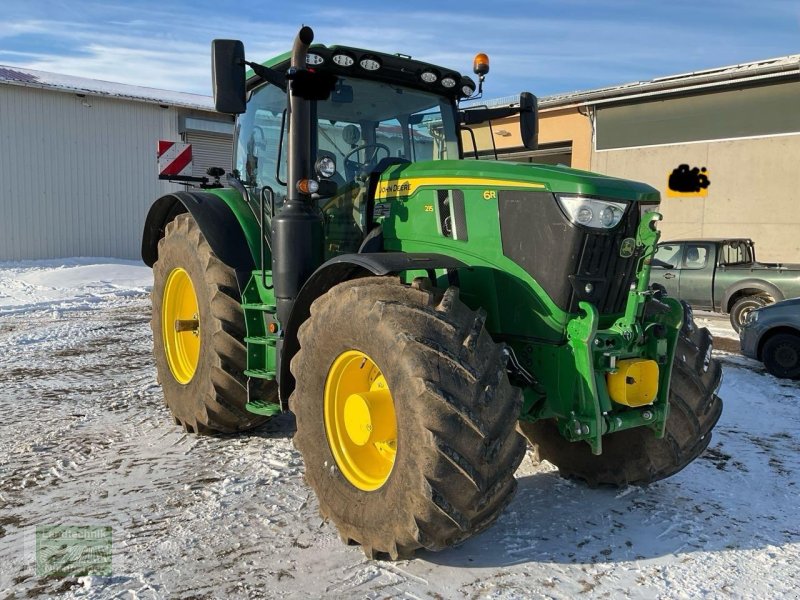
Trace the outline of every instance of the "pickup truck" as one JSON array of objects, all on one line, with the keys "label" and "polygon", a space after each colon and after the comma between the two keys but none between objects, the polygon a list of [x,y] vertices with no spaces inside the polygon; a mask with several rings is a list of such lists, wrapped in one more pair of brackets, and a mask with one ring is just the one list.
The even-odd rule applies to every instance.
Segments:
[{"label": "pickup truck", "polygon": [[738,332],[752,310],[781,300],[800,296],[800,264],[777,264],[757,262],[753,240],[740,238],[736,239],[697,239],[660,242],[651,261],[651,282],[663,285],[671,296],[684,300],[695,308],[729,314],[732,326]]}]

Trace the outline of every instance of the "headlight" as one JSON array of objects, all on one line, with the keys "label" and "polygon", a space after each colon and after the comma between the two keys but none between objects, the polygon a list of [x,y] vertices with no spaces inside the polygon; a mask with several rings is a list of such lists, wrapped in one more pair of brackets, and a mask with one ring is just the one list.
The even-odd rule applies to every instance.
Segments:
[{"label": "headlight", "polygon": [[317,161],[315,165],[316,173],[321,177],[327,179],[333,176],[336,172],[336,165],[334,160],[329,156],[322,156]]},{"label": "headlight", "polygon": [[759,317],[759,310],[752,310],[747,317],[745,323],[746,325],[750,325],[754,324],[758,321]]},{"label": "headlight", "polygon": [[613,202],[578,196],[558,196],[558,200],[562,209],[571,222],[588,227],[600,229],[610,229],[619,224],[627,207],[627,203]]}]

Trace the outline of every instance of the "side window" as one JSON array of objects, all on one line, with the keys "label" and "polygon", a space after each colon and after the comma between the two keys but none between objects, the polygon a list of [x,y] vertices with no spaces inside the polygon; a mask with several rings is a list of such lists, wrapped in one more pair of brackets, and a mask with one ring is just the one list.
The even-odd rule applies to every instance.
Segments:
[{"label": "side window", "polygon": [[681,244],[670,244],[666,245],[659,245],[652,261],[652,266],[654,267],[670,269],[679,268],[681,267],[678,263],[680,256],[681,248]]},{"label": "side window", "polygon": [[735,264],[745,264],[753,261],[749,246],[745,241],[734,240],[723,244],[721,251],[721,263],[730,265]]},{"label": "side window", "polygon": [[704,245],[692,244],[686,244],[682,266],[685,269],[700,269],[705,268],[708,262],[709,252],[709,247]]},{"label": "side window", "polygon": [[286,195],[286,186],[281,182],[286,180],[286,135],[283,136],[283,147],[280,153],[280,166],[278,162],[281,131],[286,103],[286,97],[283,91],[273,85],[264,85],[253,92],[247,106],[247,112],[238,119],[236,135],[236,157],[235,166],[244,185],[250,188],[260,189],[266,186],[271,187],[275,193],[276,204],[282,204]]}]

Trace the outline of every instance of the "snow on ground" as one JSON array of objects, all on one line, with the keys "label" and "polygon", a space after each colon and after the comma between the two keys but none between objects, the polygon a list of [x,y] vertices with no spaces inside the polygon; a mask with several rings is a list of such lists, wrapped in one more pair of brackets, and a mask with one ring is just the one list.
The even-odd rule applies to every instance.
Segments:
[{"label": "snow on ground", "polygon": [[[415,560],[392,563],[366,560],[359,549],[342,545],[333,527],[318,516],[316,500],[304,483],[302,459],[292,446],[293,420],[285,415],[246,435],[199,439],[174,426],[164,405],[151,357],[149,273],[135,263],[83,261],[0,265],[0,425],[0,598],[56,597],[79,598],[176,598],[293,597],[421,598],[620,597],[638,598],[799,597],[798,562],[800,558],[800,390],[796,383],[774,379],[758,363],[734,354],[720,353],[726,376],[720,392],[726,406],[707,453],[679,474],[645,489],[593,490],[560,478],[552,467],[526,458],[517,474],[520,489],[494,527],[460,546],[438,553],[421,552]],[[72,579],[38,578],[33,567],[36,525],[110,525],[113,529],[113,576]]]},{"label": "snow on ground", "polygon": [[36,309],[70,310],[87,308],[94,304],[111,299],[141,296],[152,286],[152,271],[139,261],[129,261],[113,259],[75,258],[44,261],[23,261],[12,263],[0,263],[0,315],[29,312]]}]

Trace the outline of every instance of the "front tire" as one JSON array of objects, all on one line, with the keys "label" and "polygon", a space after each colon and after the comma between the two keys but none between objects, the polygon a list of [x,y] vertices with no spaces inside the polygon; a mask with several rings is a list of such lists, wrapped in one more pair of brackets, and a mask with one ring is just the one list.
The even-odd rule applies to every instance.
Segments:
[{"label": "front tire", "polygon": [[789,333],[778,333],[769,338],[764,344],[762,351],[762,358],[767,371],[776,377],[794,379],[800,378],[800,336]]},{"label": "front tire", "polygon": [[[158,259],[153,266],[154,282],[152,293],[153,313],[151,323],[154,341],[154,354],[158,377],[164,393],[165,402],[177,423],[188,432],[201,434],[230,433],[246,430],[263,423],[266,418],[248,412],[244,407],[247,402],[246,351],[244,344],[245,326],[235,273],[216,256],[191,215],[183,213],[166,225],[164,237],[158,243]],[[259,397],[269,400],[277,398],[277,386],[270,382],[259,389]]]},{"label": "front tire", "polygon": [[[483,327],[485,314],[472,311],[459,301],[457,289],[449,288],[438,302],[432,292],[401,285],[397,279],[369,277],[339,284],[312,304],[310,318],[299,329],[300,350],[290,365],[298,384],[289,401],[298,423],[294,441],[304,458],[307,480],[319,499],[321,514],[335,523],[344,541],[359,543],[369,558],[387,555],[392,559],[409,558],[418,547],[436,551],[459,542],[489,526],[510,500],[517,485],[513,475],[525,453],[525,440],[514,430],[522,402],[521,391],[508,383],[502,346],[495,344]],[[387,407],[381,377],[390,391],[391,411]],[[365,413],[364,404],[382,405]],[[337,412],[336,389],[343,404]],[[362,368],[372,374],[357,375]]]},{"label": "front tire", "polygon": [[538,453],[540,459],[545,459],[558,467],[561,476],[585,481],[591,486],[606,485],[621,487],[628,485],[645,485],[673,475],[683,469],[705,450],[711,440],[711,431],[721,415],[722,401],[715,393],[721,382],[721,366],[711,355],[712,338],[707,329],[697,329],[692,323],[681,330],[676,350],[669,394],[670,411],[667,419],[665,436],[658,440],[650,429],[643,427],[621,431],[603,437],[603,454],[593,455],[590,448],[585,442],[570,443],[560,435],[554,421],[520,422],[520,427]]}]

